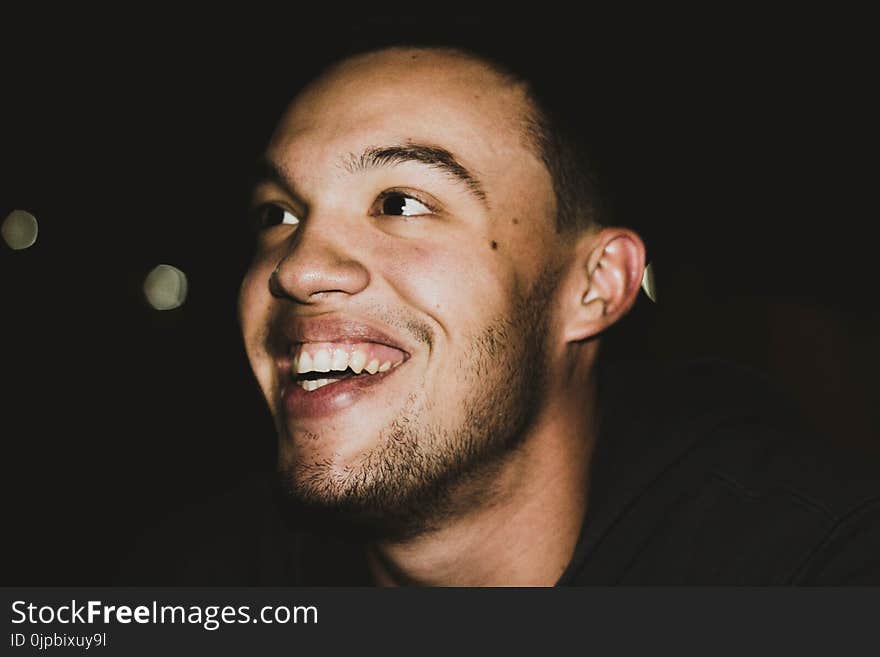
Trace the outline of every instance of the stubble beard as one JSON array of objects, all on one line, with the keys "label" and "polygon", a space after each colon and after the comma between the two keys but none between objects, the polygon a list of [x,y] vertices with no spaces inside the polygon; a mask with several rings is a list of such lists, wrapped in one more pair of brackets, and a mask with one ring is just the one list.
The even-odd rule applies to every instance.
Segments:
[{"label": "stubble beard", "polygon": [[454,428],[424,419],[442,417],[444,400],[432,400],[422,391],[410,393],[403,410],[380,434],[376,447],[365,453],[357,464],[340,469],[327,462],[307,462],[279,463],[279,482],[283,498],[297,513],[299,520],[322,530],[371,540],[405,540],[437,529],[448,519],[492,500],[494,475],[519,448],[543,400],[546,377],[546,350],[547,306],[558,279],[557,271],[548,270],[540,277],[527,296],[518,296],[510,316],[495,318],[475,340],[459,369],[458,390],[464,391],[462,421]]}]

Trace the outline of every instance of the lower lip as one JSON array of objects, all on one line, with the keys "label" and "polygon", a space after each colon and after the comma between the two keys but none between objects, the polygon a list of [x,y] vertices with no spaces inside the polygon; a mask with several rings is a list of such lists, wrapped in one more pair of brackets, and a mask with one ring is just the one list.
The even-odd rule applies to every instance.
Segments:
[{"label": "lower lip", "polygon": [[351,406],[373,392],[375,388],[403,366],[402,364],[385,372],[356,376],[323,386],[313,391],[307,391],[290,379],[282,392],[284,408],[289,419],[312,418],[327,416]]}]

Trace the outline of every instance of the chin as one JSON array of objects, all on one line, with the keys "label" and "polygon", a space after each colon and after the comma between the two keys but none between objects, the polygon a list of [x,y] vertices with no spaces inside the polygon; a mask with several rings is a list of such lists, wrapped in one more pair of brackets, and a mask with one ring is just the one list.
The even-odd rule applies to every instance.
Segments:
[{"label": "chin", "polygon": [[[369,422],[362,418],[340,418],[333,422],[313,427],[294,421],[286,421],[284,430],[280,436],[279,451],[281,463],[330,466],[341,474],[357,466],[368,458],[370,453],[379,450],[387,437],[381,429],[381,422]],[[376,425],[376,429],[371,429],[371,425]]]},{"label": "chin", "polygon": [[317,470],[299,463],[294,463],[278,469],[276,483],[277,497],[282,508],[294,517],[296,527],[348,539],[363,541],[385,540],[400,541],[422,535],[435,529],[439,504],[425,502],[429,491],[421,490],[415,495],[399,497],[393,492],[395,488],[372,479],[367,469],[355,466],[339,466],[327,464]]}]

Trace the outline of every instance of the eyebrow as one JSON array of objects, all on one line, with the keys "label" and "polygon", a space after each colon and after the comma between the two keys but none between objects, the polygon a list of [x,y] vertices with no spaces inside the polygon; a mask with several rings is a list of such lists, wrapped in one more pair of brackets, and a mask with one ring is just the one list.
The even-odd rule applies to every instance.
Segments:
[{"label": "eyebrow", "polygon": [[257,159],[255,164],[252,176],[252,187],[263,183],[270,182],[277,184],[285,190],[291,196],[296,196],[292,178],[284,169],[264,154]]},{"label": "eyebrow", "polygon": [[360,156],[352,154],[344,166],[346,170],[352,173],[380,167],[388,167],[410,162],[419,163],[438,170],[464,184],[471,194],[483,204],[488,206],[488,196],[478,177],[462,165],[448,150],[435,146],[420,144],[409,144],[367,148]]},{"label": "eyebrow", "polygon": [[[420,144],[410,144],[367,148],[361,155],[351,154],[348,160],[343,163],[343,167],[351,173],[382,167],[388,167],[410,162],[415,162],[437,169],[465,185],[469,192],[488,208],[488,196],[479,178],[465,167],[447,150],[440,147]],[[282,167],[264,155],[257,160],[253,179],[254,183],[273,182],[281,186],[290,194],[295,196],[292,178]]]}]

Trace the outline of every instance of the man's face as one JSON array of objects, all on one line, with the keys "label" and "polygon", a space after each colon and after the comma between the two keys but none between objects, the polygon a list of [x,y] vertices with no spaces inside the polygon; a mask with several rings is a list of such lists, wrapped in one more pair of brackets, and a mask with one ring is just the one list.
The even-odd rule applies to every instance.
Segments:
[{"label": "man's face", "polygon": [[529,107],[522,89],[478,62],[453,53],[423,50],[389,50],[347,61],[302,92],[282,119],[265,154],[271,173],[254,191],[255,217],[267,225],[260,230],[255,257],[242,285],[239,312],[248,356],[279,431],[279,467],[293,496],[320,509],[345,513],[389,531],[409,531],[450,508],[453,490],[469,489],[478,498],[481,476],[513,452],[542,402],[545,375],[554,357],[544,330],[552,324],[552,297],[559,269],[554,197],[550,176],[527,142],[525,118]]}]

